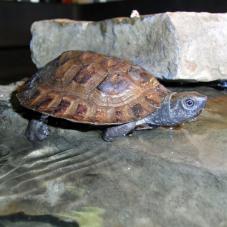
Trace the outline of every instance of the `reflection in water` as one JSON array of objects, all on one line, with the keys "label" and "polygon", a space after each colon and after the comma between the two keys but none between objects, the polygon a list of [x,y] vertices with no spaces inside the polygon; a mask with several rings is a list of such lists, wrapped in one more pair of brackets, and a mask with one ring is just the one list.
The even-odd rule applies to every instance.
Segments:
[{"label": "reflection in water", "polygon": [[0,103],[0,214],[5,215],[22,211],[30,215],[47,214],[62,218],[59,220],[71,220],[77,222],[81,226],[97,227],[106,226],[110,227],[121,226],[143,227],[160,226],[226,226],[227,218],[223,211],[227,209],[227,155],[226,151],[227,137],[227,96],[223,92],[205,88],[197,88],[202,93],[207,94],[210,98],[206,109],[197,120],[173,129],[167,128],[160,128],[144,131],[138,131],[127,137],[119,139],[111,143],[107,143],[102,140],[100,130],[77,131],[77,125],[73,125],[62,127],[63,123],[55,119],[56,123],[52,124],[50,137],[45,141],[35,144],[29,143],[23,135],[27,120],[12,110],[8,103]]},{"label": "reflection in water", "polygon": [[32,227],[79,227],[79,226],[75,221],[74,223],[72,222],[63,221],[56,217],[49,215],[39,215],[35,216],[31,215],[27,215],[23,213],[16,213],[18,214],[13,214],[4,216],[0,216],[0,227],[30,227],[32,224]]}]

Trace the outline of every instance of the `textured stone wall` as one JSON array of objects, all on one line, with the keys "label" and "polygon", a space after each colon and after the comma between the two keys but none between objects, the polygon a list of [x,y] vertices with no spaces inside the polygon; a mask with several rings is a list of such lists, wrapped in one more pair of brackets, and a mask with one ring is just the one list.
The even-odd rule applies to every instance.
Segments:
[{"label": "textured stone wall", "polygon": [[159,78],[170,80],[205,81],[210,81],[220,79],[227,79],[227,14],[219,14],[184,12],[177,12],[175,13],[167,13],[152,15],[142,16],[138,18],[115,18],[97,22],[93,22],[75,21],[63,19],[40,21],[34,23],[31,28],[32,34],[31,48],[33,61],[38,68],[43,66],[66,50],[91,50],[118,57],[129,59],[135,63],[140,65]]}]

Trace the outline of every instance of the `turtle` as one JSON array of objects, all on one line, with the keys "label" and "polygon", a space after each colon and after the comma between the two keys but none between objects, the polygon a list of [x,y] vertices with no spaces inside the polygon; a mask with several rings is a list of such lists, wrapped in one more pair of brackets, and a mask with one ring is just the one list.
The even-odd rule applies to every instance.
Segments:
[{"label": "turtle", "polygon": [[17,97],[20,104],[24,107],[41,113],[40,119],[33,119],[29,122],[25,133],[27,138],[31,141],[36,141],[45,139],[49,134],[47,123],[48,116],[59,118],[78,123],[106,126],[103,135],[104,141],[112,141],[117,137],[127,135],[135,130],[150,129],[160,126],[175,126],[192,119],[199,115],[206,105],[207,97],[195,91],[181,92],[172,92],[163,85],[150,73],[142,67],[133,63],[128,60],[91,51],[70,50],[63,53],[40,69],[17,90]]}]

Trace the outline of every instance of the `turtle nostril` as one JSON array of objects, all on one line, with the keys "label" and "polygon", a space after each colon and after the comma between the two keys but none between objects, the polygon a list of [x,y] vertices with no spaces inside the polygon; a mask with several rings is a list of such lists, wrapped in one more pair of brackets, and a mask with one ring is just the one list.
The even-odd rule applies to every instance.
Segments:
[{"label": "turtle nostril", "polygon": [[208,99],[207,96],[203,95],[199,97],[198,96],[198,100],[200,104],[201,109],[202,108],[205,108],[206,104]]},{"label": "turtle nostril", "polygon": [[209,97],[205,96],[203,98],[205,103],[206,101],[207,103],[208,98]]},{"label": "turtle nostril", "polygon": [[205,108],[205,107],[207,103],[207,97],[205,97],[201,102],[201,107],[204,108]]}]

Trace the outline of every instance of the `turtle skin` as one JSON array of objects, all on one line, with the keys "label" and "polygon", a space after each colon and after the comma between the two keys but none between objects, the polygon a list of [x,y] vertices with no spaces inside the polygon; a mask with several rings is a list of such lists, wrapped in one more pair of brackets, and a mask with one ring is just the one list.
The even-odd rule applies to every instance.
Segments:
[{"label": "turtle skin", "polygon": [[27,108],[53,117],[65,119],[70,121],[95,125],[117,125],[135,121],[142,119],[157,110],[163,102],[163,100],[170,91],[160,84],[157,79],[140,66],[134,64],[129,61],[89,51],[67,51],[62,54],[42,68],[18,90],[17,96],[21,105]]}]

